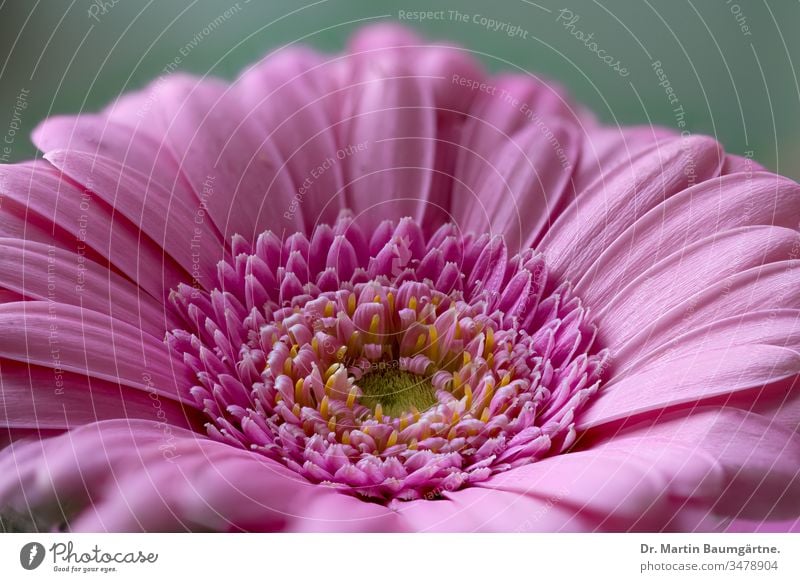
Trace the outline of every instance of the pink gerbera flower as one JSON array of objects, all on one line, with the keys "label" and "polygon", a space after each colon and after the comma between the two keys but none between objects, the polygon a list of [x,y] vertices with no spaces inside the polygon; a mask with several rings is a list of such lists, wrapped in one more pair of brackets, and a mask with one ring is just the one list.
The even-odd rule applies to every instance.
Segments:
[{"label": "pink gerbera flower", "polygon": [[300,48],[283,49],[248,70],[232,84],[171,74],[98,114],[48,119],[33,134],[45,159],[0,168],[1,368],[0,518],[4,529],[95,531],[170,530],[593,531],[791,528],[800,511],[799,318],[800,186],[724,151],[714,140],[659,129],[603,127],[552,87],[529,75],[487,76],[462,48],[425,44],[406,30],[381,25],[359,32],[346,54],[330,57]]}]

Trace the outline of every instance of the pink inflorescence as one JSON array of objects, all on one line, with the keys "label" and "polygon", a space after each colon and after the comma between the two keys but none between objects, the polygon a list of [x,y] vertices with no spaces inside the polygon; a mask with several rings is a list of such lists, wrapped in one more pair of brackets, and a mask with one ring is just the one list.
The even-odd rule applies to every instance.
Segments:
[{"label": "pink inflorescence", "polygon": [[454,225],[444,225],[427,240],[418,224],[410,218],[382,223],[369,239],[346,212],[334,226],[318,225],[310,238],[298,233],[282,241],[270,231],[260,235],[254,247],[234,236],[232,263],[219,263],[217,287],[210,294],[182,284],[170,297],[187,321],[187,330],[173,330],[166,339],[194,371],[198,382],[190,391],[210,419],[206,429],[211,437],[262,453],[281,462],[309,480],[380,501],[413,499],[458,489],[499,472],[560,452],[573,445],[575,415],[598,388],[606,352],[592,349],[596,331],[579,299],[571,294],[569,283],[548,282],[543,257],[530,248],[509,259],[502,237],[462,235]]}]

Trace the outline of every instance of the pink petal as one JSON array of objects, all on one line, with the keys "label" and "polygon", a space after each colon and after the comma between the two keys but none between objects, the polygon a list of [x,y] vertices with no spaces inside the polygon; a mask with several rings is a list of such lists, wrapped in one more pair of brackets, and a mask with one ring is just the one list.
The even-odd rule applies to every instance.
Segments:
[{"label": "pink petal", "polygon": [[32,141],[44,153],[54,150],[65,150],[78,151],[115,161],[138,172],[196,209],[200,201],[165,144],[146,131],[142,125],[143,117],[134,117],[135,125],[126,125],[102,115],[82,114],[74,117],[62,116],[51,117],[40,123],[32,133]]},{"label": "pink petal", "polygon": [[[607,446],[603,449],[567,454],[549,458],[499,474],[476,486],[453,492],[443,492],[444,499],[422,500],[397,505],[397,511],[411,529],[422,531],[608,531],[624,531],[633,530],[654,531],[677,529],[674,523],[684,504],[710,500],[719,487],[722,476],[710,455],[679,446],[660,448],[658,452]],[[685,528],[689,524],[683,516],[681,524]]]},{"label": "pink petal", "polygon": [[461,150],[457,166],[458,175],[468,183],[477,183],[485,170],[476,161],[493,157],[501,147],[515,139],[518,133],[526,131],[536,124],[535,120],[559,120],[560,125],[578,127],[581,121],[577,109],[557,84],[531,76],[503,74],[486,81],[482,90],[480,84],[485,79],[460,76],[450,80],[456,85],[463,83],[470,87],[469,83],[478,82],[477,87],[471,89],[476,96],[464,125]]},{"label": "pink petal", "polygon": [[800,296],[792,291],[797,288],[800,274],[791,268],[791,261],[784,260],[749,269],[706,287],[702,291],[684,298],[668,311],[655,311],[651,321],[634,329],[618,327],[609,330],[609,338],[600,338],[604,342],[612,342],[617,353],[624,354],[625,359],[645,354],[668,341],[697,327],[722,319],[755,311],[778,309],[800,309]]},{"label": "pink petal", "polygon": [[788,520],[778,521],[745,520],[741,519],[732,520],[729,525],[725,528],[725,532],[730,533],[795,533],[800,532],[800,518]]},{"label": "pink petal", "polygon": [[[169,257],[165,257],[162,248],[147,237],[143,237],[137,227],[117,213],[95,194],[81,189],[72,182],[61,177],[60,173],[46,161],[0,167],[0,192],[5,198],[5,206],[37,227],[50,229],[56,235],[48,240],[36,237],[37,241],[56,245],[75,252],[82,244],[93,252],[88,258],[102,257],[158,300],[163,299],[166,289],[186,280],[187,276]],[[13,237],[13,231],[4,235]]]},{"label": "pink petal", "polygon": [[349,39],[347,48],[349,53],[357,54],[388,49],[402,50],[412,46],[419,45],[422,41],[411,29],[392,22],[383,22],[358,29]]},{"label": "pink petal", "polygon": [[793,181],[771,174],[759,173],[751,175],[737,174],[703,182],[673,196],[630,225],[626,231],[608,246],[596,260],[576,280],[576,291],[591,304],[604,305],[636,275],[672,253],[681,253],[686,246],[730,229],[754,225],[774,225],[794,229],[800,220],[800,187]]},{"label": "pink petal", "polygon": [[617,376],[656,362],[660,359],[682,355],[699,354],[709,349],[763,344],[783,347],[800,352],[800,309],[766,309],[724,318],[694,328],[681,335],[673,338],[649,352],[640,354],[634,349],[618,353],[614,359]]},{"label": "pink petal", "polygon": [[284,49],[248,69],[235,83],[232,89],[247,112],[244,123],[256,127],[266,140],[272,141],[296,187],[297,207],[288,208],[289,214],[301,213],[306,232],[311,232],[318,222],[333,223],[343,206],[343,192],[342,163],[337,156],[339,146],[335,140],[336,116],[339,112],[334,104],[339,99],[333,78],[336,61],[325,61],[320,55],[308,49]]},{"label": "pink petal", "polygon": [[585,531],[587,523],[571,509],[559,505],[550,500],[499,490],[489,490],[478,486],[454,492],[444,492],[444,497],[439,499],[424,499],[398,504],[396,510],[402,521],[404,529],[426,533],[431,532],[528,532]]},{"label": "pink petal", "polygon": [[725,162],[721,173],[724,175],[741,172],[748,173],[766,171],[766,168],[751,158],[747,158],[732,154],[727,154]]},{"label": "pink petal", "polygon": [[648,441],[668,439],[672,446],[688,446],[712,456],[722,470],[721,488],[713,496],[707,512],[720,518],[756,520],[785,520],[799,517],[800,507],[800,435],[761,415],[735,408],[714,406],[666,412],[642,421],[620,431],[617,427],[612,433],[602,429],[593,431],[593,439],[602,438],[610,446],[619,447],[638,440],[645,448]]},{"label": "pink petal", "polygon": [[[345,94],[345,107],[350,106],[354,95],[363,94],[362,103],[367,104],[374,92],[376,108],[381,108],[379,91],[353,86],[366,80],[372,84],[380,74],[393,78],[384,84],[394,87],[382,113],[377,111],[370,118],[386,117],[387,121],[400,126],[395,134],[385,131],[389,140],[397,136],[409,142],[390,141],[383,144],[403,150],[399,156],[393,157],[388,150],[384,153],[385,167],[399,166],[392,173],[403,187],[409,187],[411,194],[401,194],[415,199],[397,203],[398,210],[393,213],[392,208],[372,209],[372,219],[407,215],[419,218],[426,233],[432,233],[445,221],[451,220],[448,211],[452,205],[451,196],[457,159],[462,148],[459,144],[462,127],[474,102],[478,97],[477,92],[458,81],[464,79],[480,84],[487,79],[479,63],[462,47],[427,43],[406,28],[387,22],[361,29],[349,43],[352,54],[348,56],[341,83]],[[393,192],[391,180],[382,184],[381,193],[384,202],[401,195]],[[406,122],[425,123],[424,132],[412,133]],[[341,134],[342,147],[351,143],[349,129]],[[419,168],[416,172],[410,168],[400,171],[399,165],[409,161]],[[353,125],[369,125],[369,119],[354,120]],[[379,182],[381,177],[377,175],[370,181]],[[417,156],[408,150],[419,149]]]},{"label": "pink petal", "polygon": [[[549,265],[557,275],[570,280],[576,280],[618,236],[652,208],[696,182],[718,176],[724,155],[718,143],[705,137],[667,139],[642,153],[632,164],[621,166],[604,180],[597,182],[579,195],[557,220],[538,246],[546,255]],[[693,163],[694,175],[688,176],[686,170],[687,159]]]},{"label": "pink petal", "polygon": [[382,218],[410,216],[421,223],[428,208],[431,185],[435,169],[436,131],[436,112],[433,91],[427,79],[417,76],[406,66],[402,67],[390,55],[378,54],[358,68],[344,90],[343,117],[339,141],[357,149],[343,161],[347,205],[359,217],[364,213],[369,223],[377,225]]},{"label": "pink petal", "polygon": [[633,164],[643,151],[651,149],[658,143],[674,137],[675,131],[655,126],[632,126],[618,127],[590,126],[585,129],[583,145],[575,172],[574,181],[574,192],[582,192],[594,182],[599,182],[607,179],[621,166]]},{"label": "pink petal", "polygon": [[[312,485],[285,467],[259,454],[235,448],[178,428],[166,433],[156,422],[134,421],[108,421],[85,426],[55,438],[33,443],[16,443],[0,453],[0,498],[4,506],[21,515],[31,509],[48,525],[55,525],[69,517],[71,531],[222,531],[337,530],[391,530],[396,528],[397,516],[381,506],[362,502],[321,485]],[[65,516],[58,505],[68,500],[71,515]]]},{"label": "pink petal", "polygon": [[532,123],[509,140],[500,143],[488,159],[472,158],[470,168],[482,168],[482,173],[475,175],[475,182],[458,180],[453,196],[453,218],[463,231],[479,233],[488,232],[502,234],[513,255],[529,247],[551,223],[552,218],[567,201],[574,162],[580,145],[579,133],[568,125],[561,124],[539,125]]},{"label": "pink petal", "polygon": [[139,418],[189,428],[191,423],[187,416],[194,418],[194,411],[184,407],[170,398],[161,398],[157,392],[131,389],[119,383],[107,381],[61,370],[6,361],[2,365],[2,397],[0,401],[0,427],[29,428],[42,430],[71,428],[104,419]]},{"label": "pink petal", "polygon": [[115,210],[116,215],[126,218],[163,249],[188,273],[194,273],[199,286],[204,288],[211,284],[216,272],[216,263],[225,258],[224,245],[216,230],[205,220],[197,220],[202,216],[190,201],[174,196],[170,192],[133,169],[122,166],[118,162],[82,152],[56,150],[46,153],[45,158],[67,175],[93,192]]},{"label": "pink petal", "polygon": [[0,340],[0,357],[22,363],[29,363],[84,375],[158,394],[168,398],[194,405],[193,398],[179,390],[178,385],[187,390],[191,385],[191,372],[184,364],[171,356],[163,342],[143,332],[135,326],[90,310],[82,310],[76,306],[38,301],[0,304],[0,326],[5,330]]},{"label": "pink petal", "polygon": [[[133,283],[82,255],[40,243],[27,240],[9,238],[0,240],[0,280],[6,289],[12,290],[29,299],[46,301],[50,299],[61,303],[84,307],[132,323],[161,340],[165,331],[165,321],[174,322],[172,315],[160,304],[137,288]],[[57,286],[57,293],[53,295],[53,285]]]},{"label": "pink petal", "polygon": [[641,259],[649,260],[649,264],[636,263],[629,265],[621,258],[612,269],[614,273],[604,273],[604,278],[619,281],[619,287],[607,284],[589,285],[586,295],[580,295],[588,304],[597,306],[595,318],[605,346],[620,347],[634,334],[677,306],[688,304],[689,298],[715,284],[743,272],[768,264],[786,260],[790,257],[796,238],[795,232],[782,227],[743,227],[721,232],[684,246],[654,265],[652,256]]},{"label": "pink petal", "polygon": [[578,419],[578,428],[583,429],[614,421],[647,413],[655,414],[664,409],[688,403],[698,403],[714,397],[755,389],[768,390],[769,385],[776,384],[775,388],[780,389],[779,381],[796,376],[800,371],[800,353],[791,349],[769,345],[753,344],[738,346],[709,348],[703,351],[664,357],[633,371],[611,379],[591,402]]},{"label": "pink petal", "polygon": [[295,186],[275,143],[267,138],[253,123],[247,123],[248,112],[230,87],[217,79],[200,79],[177,73],[158,83],[151,89],[157,97],[147,119],[156,127],[194,189],[206,204],[208,218],[215,224],[226,240],[237,233],[252,240],[265,229],[303,231],[299,214],[288,219],[284,216],[294,195]]},{"label": "pink petal", "polygon": [[710,426],[705,423],[705,433],[700,444],[702,448],[712,453],[726,469],[730,479],[726,488],[714,506],[714,511],[720,514],[752,519],[777,519],[796,518],[800,513],[800,434],[790,431],[762,416],[738,410],[724,414],[720,414]]}]

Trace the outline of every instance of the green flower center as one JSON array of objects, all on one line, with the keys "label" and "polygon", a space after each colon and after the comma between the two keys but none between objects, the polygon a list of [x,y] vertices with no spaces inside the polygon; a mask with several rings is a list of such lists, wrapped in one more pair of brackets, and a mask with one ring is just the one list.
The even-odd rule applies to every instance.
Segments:
[{"label": "green flower center", "polygon": [[423,412],[437,403],[436,393],[429,378],[413,374],[394,367],[383,367],[379,365],[377,369],[367,372],[357,383],[364,395],[359,399],[361,404],[374,410],[380,405],[382,412],[392,417],[398,417],[407,412],[415,410]]}]

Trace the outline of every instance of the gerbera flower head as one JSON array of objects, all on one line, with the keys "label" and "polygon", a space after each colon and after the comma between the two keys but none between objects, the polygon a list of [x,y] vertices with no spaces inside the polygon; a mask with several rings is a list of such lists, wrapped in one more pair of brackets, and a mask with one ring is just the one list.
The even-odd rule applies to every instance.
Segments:
[{"label": "gerbera flower head", "polygon": [[361,29],[343,55],[322,55],[306,48],[283,48],[246,71],[232,83],[172,74],[121,98],[101,113],[47,119],[33,134],[44,159],[0,168],[2,252],[0,370],[5,448],[0,453],[0,518],[5,529],[150,530],[700,530],[792,528],[800,512],[798,358],[800,186],[745,159],[725,153],[714,139],[649,127],[605,127],[553,85],[527,74],[487,75],[464,48],[425,42],[401,27],[382,25]]},{"label": "gerbera flower head", "polygon": [[198,376],[192,394],[209,419],[208,432],[215,439],[277,459],[312,482],[340,487],[342,491],[377,499],[413,499],[485,480],[495,474],[567,449],[575,440],[575,414],[597,389],[603,355],[590,353],[595,333],[578,298],[564,284],[546,294],[546,264],[532,248],[509,258],[502,236],[463,237],[453,225],[443,225],[427,241],[421,227],[410,218],[380,223],[369,238],[347,213],[333,225],[317,225],[310,239],[298,232],[282,242],[272,231],[260,235],[252,246],[237,238],[232,263],[220,262],[216,288],[207,294],[182,285],[171,296],[177,310],[191,326],[171,332],[168,342]]}]

